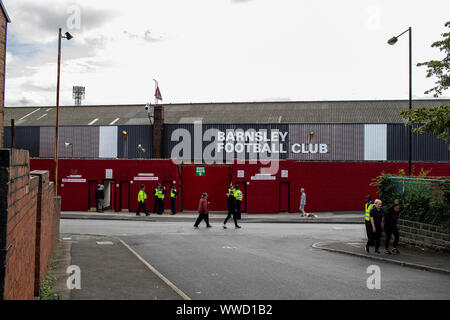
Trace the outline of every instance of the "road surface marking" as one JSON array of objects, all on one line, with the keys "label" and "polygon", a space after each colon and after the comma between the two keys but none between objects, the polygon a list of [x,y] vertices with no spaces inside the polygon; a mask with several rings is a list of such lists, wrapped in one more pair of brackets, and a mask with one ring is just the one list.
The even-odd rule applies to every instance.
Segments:
[{"label": "road surface marking", "polygon": [[178,288],[170,281],[165,277],[151,265],[145,260],[135,251],[122,240],[120,239],[118,240],[127,248],[143,263],[156,275],[170,287],[185,300],[191,300],[189,296],[188,296]]}]

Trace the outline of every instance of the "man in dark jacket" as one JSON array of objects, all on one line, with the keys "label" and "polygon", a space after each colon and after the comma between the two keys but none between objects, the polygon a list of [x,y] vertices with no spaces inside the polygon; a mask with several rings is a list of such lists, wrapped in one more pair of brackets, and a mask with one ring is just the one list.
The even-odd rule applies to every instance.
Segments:
[{"label": "man in dark jacket", "polygon": [[242,228],[238,225],[237,221],[236,202],[234,196],[234,189],[232,186],[229,190],[229,192],[227,194],[227,202],[228,214],[224,222],[223,228],[225,229],[227,228],[226,225],[227,221],[233,216],[233,219],[235,224],[235,228]]},{"label": "man in dark jacket", "polygon": [[392,253],[396,254],[400,253],[398,249],[399,237],[399,233],[397,223],[401,206],[399,202],[395,202],[387,211],[385,215],[385,229],[384,227],[386,237],[385,242],[385,247],[386,249],[385,254],[392,254],[389,250],[389,246],[392,234],[394,235],[394,240]]},{"label": "man in dark jacket", "polygon": [[[377,255],[381,254],[379,250],[380,243],[382,230],[384,226],[384,221],[385,213],[382,207],[382,201],[379,199],[374,200],[375,207],[371,209],[370,214],[370,219],[372,227],[373,237],[375,244],[375,252]],[[368,248],[369,243],[368,241],[367,246]]]},{"label": "man in dark jacket", "polygon": [[95,193],[95,197],[97,205],[97,212],[104,212],[103,210],[105,209],[103,208],[104,202],[104,192],[103,185],[100,185],[99,183],[98,188]]}]

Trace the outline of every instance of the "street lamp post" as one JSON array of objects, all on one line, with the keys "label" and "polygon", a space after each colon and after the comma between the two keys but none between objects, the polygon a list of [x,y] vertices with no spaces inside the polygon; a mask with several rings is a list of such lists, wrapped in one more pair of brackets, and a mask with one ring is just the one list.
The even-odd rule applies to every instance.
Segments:
[{"label": "street lamp post", "polygon": [[64,37],[62,34],[61,28],[59,28],[58,41],[58,54],[57,77],[57,84],[56,107],[56,117],[55,140],[55,175],[54,192],[57,196],[58,178],[58,145],[59,125],[59,104],[60,82],[60,77],[61,55],[61,43],[63,38],[70,40],[74,37],[68,32],[66,32]]},{"label": "street lamp post", "polygon": [[[397,36],[395,36],[389,39],[388,42],[389,45],[393,45],[398,41],[398,37],[399,37],[404,34],[404,33],[409,32],[409,110],[412,110],[412,30],[410,26],[409,28]],[[408,126],[408,175],[411,176],[412,149],[412,130],[411,126]]]}]

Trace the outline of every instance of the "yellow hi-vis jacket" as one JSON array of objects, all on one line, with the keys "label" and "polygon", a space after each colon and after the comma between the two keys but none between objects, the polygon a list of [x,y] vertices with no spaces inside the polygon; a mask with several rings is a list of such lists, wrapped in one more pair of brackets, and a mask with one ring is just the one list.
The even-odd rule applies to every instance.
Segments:
[{"label": "yellow hi-vis jacket", "polygon": [[142,190],[140,190],[138,194],[138,202],[143,202],[145,201],[147,197],[146,193]]},{"label": "yellow hi-vis jacket", "polygon": [[234,198],[235,197],[237,201],[242,201],[243,196],[242,191],[238,190],[235,190],[234,194]]},{"label": "yellow hi-vis jacket", "polygon": [[171,189],[171,198],[175,198],[177,194],[177,192],[175,188],[173,189]]},{"label": "yellow hi-vis jacket", "polygon": [[163,190],[158,190],[157,193],[157,197],[158,195],[159,199],[164,200],[165,196],[163,192]]},{"label": "yellow hi-vis jacket", "polygon": [[373,207],[374,207],[374,203],[370,202],[365,204],[365,221],[370,221],[370,212]]}]

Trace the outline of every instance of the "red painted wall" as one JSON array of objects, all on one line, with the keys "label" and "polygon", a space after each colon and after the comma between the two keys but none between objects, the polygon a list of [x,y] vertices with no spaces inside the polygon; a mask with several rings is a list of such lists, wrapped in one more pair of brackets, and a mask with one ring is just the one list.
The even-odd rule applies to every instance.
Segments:
[{"label": "red painted wall", "polygon": [[[61,195],[61,211],[85,211],[89,210],[89,182],[94,180],[101,184],[106,177],[106,169],[112,169],[114,182],[113,193],[111,200],[115,211],[119,211],[119,200],[121,197],[121,192],[120,181],[130,182],[129,209],[134,212],[137,208],[137,194],[142,184],[146,185],[147,200],[146,204],[148,211],[153,212],[153,197],[152,193],[157,183],[161,183],[165,181],[176,181],[176,186],[178,189],[179,176],[177,166],[170,160],[83,160],[61,159],[59,162],[59,173],[58,194]],[[54,159],[31,159],[31,170],[49,170],[52,178],[54,179]],[[134,180],[140,174],[152,174],[159,180]],[[62,182],[62,179],[67,179],[70,175],[75,176],[82,176],[70,179],[85,179],[87,182]]]},{"label": "red painted wall", "polygon": [[[208,193],[208,200],[210,203],[210,210],[215,210],[224,211],[227,209],[226,204],[227,199],[226,194],[227,193],[230,181],[231,167],[227,165],[187,165],[182,167],[182,192],[183,210],[198,210],[199,199],[204,192]],[[205,176],[196,176],[196,167],[205,167]]]},{"label": "red painted wall", "polygon": [[[171,160],[77,160],[65,159],[59,161],[60,179],[65,178],[70,175],[81,175],[83,179],[101,182],[105,177],[105,168],[113,169],[113,178],[118,185],[122,181],[131,181],[141,173],[153,173],[158,177],[158,181],[135,181],[130,186],[130,211],[135,211],[137,206],[137,193],[142,182],[146,185],[146,191],[148,195],[147,204],[149,211],[153,211],[153,190],[157,182],[175,181],[180,194],[184,211],[198,210],[198,201],[204,191],[210,194],[211,210],[226,211],[226,194],[231,178],[233,183],[246,183],[246,191],[241,188],[247,203],[247,213],[278,213],[280,206],[280,182],[289,182],[289,212],[298,212],[301,187],[305,188],[307,199],[306,211],[310,212],[362,210],[366,194],[371,194],[374,199],[378,196],[376,187],[369,186],[370,182],[384,171],[388,173],[396,173],[401,169],[407,170],[407,163],[397,162],[296,162],[289,160],[272,163],[276,170],[275,180],[252,180],[251,177],[257,174],[263,166],[259,164],[209,165],[185,165],[181,167],[182,179],[182,187],[179,186],[180,178],[178,168]],[[59,188],[62,199],[62,210],[88,210],[88,183],[65,183],[63,188],[60,180]],[[429,163],[413,163],[414,172],[418,173],[422,169],[431,170],[430,176],[450,176],[450,163]],[[53,177],[54,162],[50,159],[31,159],[31,170],[50,170]],[[114,198],[116,202],[115,208],[118,212],[121,195],[121,187],[116,187]],[[206,167],[205,177],[196,177],[196,166]],[[287,177],[280,177],[283,170],[287,171]],[[244,177],[238,177],[238,173],[243,169]],[[166,209],[170,208],[170,202],[166,201]],[[165,197],[170,197],[169,190]]]},{"label": "red painted wall", "polygon": [[[407,163],[393,162],[296,162],[288,160],[279,162],[279,168],[276,175],[276,180],[251,180],[251,177],[260,172],[262,165],[238,164],[233,165],[233,181],[240,180],[247,181],[248,194],[247,198],[248,204],[247,209],[248,213],[279,212],[280,182],[289,182],[290,188],[290,212],[298,212],[300,197],[300,189],[304,188],[307,195],[306,211],[310,212],[362,210],[366,194],[371,194],[373,198],[378,197],[377,188],[369,185],[372,181],[384,171],[388,173],[396,173],[401,169],[407,170]],[[450,163],[413,163],[414,172],[419,173],[421,169],[431,170],[429,176],[450,176]],[[244,179],[236,177],[238,170],[244,170]],[[288,170],[288,178],[282,178],[281,174],[282,170]]]}]

